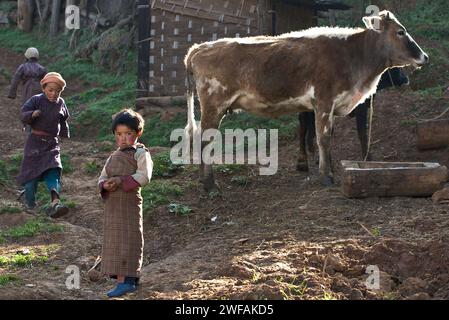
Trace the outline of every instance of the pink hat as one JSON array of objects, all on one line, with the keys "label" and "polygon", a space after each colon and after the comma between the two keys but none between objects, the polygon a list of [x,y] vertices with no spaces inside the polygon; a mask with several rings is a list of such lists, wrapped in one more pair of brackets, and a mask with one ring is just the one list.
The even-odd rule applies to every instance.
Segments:
[{"label": "pink hat", "polygon": [[64,90],[66,86],[66,81],[62,78],[61,74],[54,72],[50,72],[45,75],[45,76],[40,82],[41,86],[43,86],[48,83],[55,83],[63,89],[61,90]]}]

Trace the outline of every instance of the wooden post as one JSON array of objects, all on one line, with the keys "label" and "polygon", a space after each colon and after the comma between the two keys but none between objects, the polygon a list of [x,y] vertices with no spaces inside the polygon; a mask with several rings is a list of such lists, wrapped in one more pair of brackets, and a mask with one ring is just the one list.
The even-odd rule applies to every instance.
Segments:
[{"label": "wooden post", "polygon": [[53,0],[52,7],[51,19],[50,28],[50,37],[53,38],[57,36],[58,32],[61,4],[61,0]]},{"label": "wooden post", "polygon": [[267,35],[271,34],[271,23],[272,17],[270,11],[271,13],[271,0],[258,0],[258,22],[259,34],[263,35]]},{"label": "wooden post", "polygon": [[336,17],[335,10],[330,9],[329,12],[329,22],[331,27],[335,27],[336,25]]},{"label": "wooden post", "polygon": [[26,32],[31,32],[33,25],[33,10],[34,6],[33,4],[34,0],[18,0],[18,5],[17,24],[19,29]]},{"label": "wooden post", "polygon": [[138,73],[137,96],[139,98],[148,96],[149,90],[149,66],[150,44],[151,12],[149,2],[149,0],[140,0],[137,2],[138,22]]}]

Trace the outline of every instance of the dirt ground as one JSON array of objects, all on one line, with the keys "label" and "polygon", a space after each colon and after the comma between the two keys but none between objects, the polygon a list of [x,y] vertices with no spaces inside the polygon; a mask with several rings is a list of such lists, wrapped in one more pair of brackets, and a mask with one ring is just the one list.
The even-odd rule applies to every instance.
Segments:
[{"label": "dirt ground", "polygon": [[[342,196],[339,185],[341,174],[340,160],[360,160],[360,153],[354,118],[341,118],[337,120],[332,145],[332,154],[336,171],[336,185],[325,189],[317,182],[318,167],[313,160],[310,174],[295,171],[298,143],[293,138],[282,141],[279,150],[279,170],[274,176],[259,176],[255,167],[248,167],[236,174],[247,176],[248,182],[244,187],[232,181],[233,173],[217,172],[217,178],[223,191],[222,196],[212,197],[203,192],[198,180],[198,171],[193,165],[169,180],[186,190],[176,201],[192,208],[193,212],[184,216],[171,215],[166,205],[157,208],[143,220],[145,241],[143,274],[139,290],[123,299],[449,299],[449,208],[447,204],[434,204],[430,198],[383,198],[349,199]],[[64,232],[45,234],[0,245],[0,255],[45,245],[55,245],[48,261],[30,268],[0,271],[18,276],[22,280],[5,285],[0,292],[0,299],[106,299],[105,293],[115,284],[106,278],[91,283],[86,274],[101,251],[102,221],[102,204],[96,189],[97,176],[85,173],[84,164],[90,160],[102,164],[110,153],[101,151],[101,144],[94,141],[81,141],[75,138],[62,144],[63,152],[69,154],[75,172],[63,176],[63,196],[77,203],[69,215],[56,221],[65,227]],[[424,152],[417,151],[414,126],[407,125],[411,120],[432,118],[441,113],[449,102],[443,99],[417,99],[409,89],[384,91],[376,97],[372,152],[374,161],[434,161],[449,166],[448,149]],[[0,153],[3,160],[22,151],[25,138],[18,121],[19,101],[5,98],[8,82],[0,76]],[[21,224],[31,217],[25,213],[0,214],[0,230]],[[0,66],[11,72],[21,62],[22,57],[0,48]],[[65,284],[68,275],[65,271],[72,264],[81,269],[81,289],[69,290]],[[380,290],[370,289],[366,286],[368,266],[376,266],[380,272]],[[18,206],[15,188],[1,188],[1,205],[11,204]]]}]

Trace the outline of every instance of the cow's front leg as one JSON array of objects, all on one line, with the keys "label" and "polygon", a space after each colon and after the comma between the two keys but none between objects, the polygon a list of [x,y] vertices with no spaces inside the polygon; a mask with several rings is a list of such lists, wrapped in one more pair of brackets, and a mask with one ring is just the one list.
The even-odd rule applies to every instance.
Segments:
[{"label": "cow's front leg", "polygon": [[331,140],[332,126],[332,116],[328,113],[321,111],[316,111],[315,116],[315,120],[317,140],[319,151],[319,165],[320,181],[323,185],[328,186],[333,185],[333,176],[331,166],[330,144]]}]

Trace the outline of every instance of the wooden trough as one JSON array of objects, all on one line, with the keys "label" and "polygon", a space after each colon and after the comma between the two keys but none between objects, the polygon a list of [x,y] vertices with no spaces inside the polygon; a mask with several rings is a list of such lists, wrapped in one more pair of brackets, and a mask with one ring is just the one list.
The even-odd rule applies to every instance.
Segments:
[{"label": "wooden trough", "polygon": [[417,123],[417,146],[419,150],[433,149],[437,149],[442,148],[449,146],[449,119],[440,119],[438,120],[433,120],[421,121]]},{"label": "wooden trough", "polygon": [[343,169],[342,192],[346,197],[354,198],[375,197],[410,196],[430,196],[435,192],[441,189],[448,178],[448,171],[446,167],[437,163],[417,162],[371,162],[341,161]]}]

